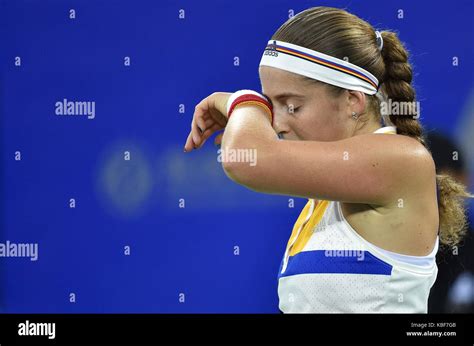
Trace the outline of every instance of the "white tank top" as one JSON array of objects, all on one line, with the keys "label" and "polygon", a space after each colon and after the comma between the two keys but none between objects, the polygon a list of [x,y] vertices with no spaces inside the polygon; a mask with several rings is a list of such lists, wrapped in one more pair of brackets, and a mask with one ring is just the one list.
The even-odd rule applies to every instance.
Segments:
[{"label": "white tank top", "polygon": [[[280,311],[288,313],[426,313],[429,292],[436,279],[437,269],[435,258],[438,248],[438,239],[432,253],[427,256],[407,256],[384,250],[368,242],[355,231],[343,216],[341,209],[340,202],[310,199],[304,208],[295,224],[280,266],[278,289]],[[396,133],[395,127],[389,126],[378,129],[375,133]]]}]

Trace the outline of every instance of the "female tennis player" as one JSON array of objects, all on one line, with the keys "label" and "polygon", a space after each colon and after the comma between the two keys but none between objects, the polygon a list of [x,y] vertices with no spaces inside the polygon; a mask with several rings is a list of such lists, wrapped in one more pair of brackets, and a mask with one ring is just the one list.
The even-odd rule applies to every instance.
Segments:
[{"label": "female tennis player", "polygon": [[196,106],[191,128],[184,150],[188,152],[201,147],[214,132],[225,129],[216,139],[223,151],[256,149],[257,160],[255,165],[235,160],[223,161],[223,169],[232,180],[258,192],[303,197],[309,199],[294,226],[280,267],[278,289],[280,310],[285,313],[302,312],[395,312],[426,313],[428,296],[437,274],[435,258],[439,243],[449,246],[457,244],[466,228],[462,197],[472,197],[463,186],[446,175],[437,175],[432,157],[425,145],[412,85],[412,71],[406,50],[393,31],[378,32],[370,24],[343,10],[325,7],[316,7],[305,10],[284,23],[272,37],[263,53],[259,69],[262,93],[243,89],[233,94],[217,92],[204,99]]}]

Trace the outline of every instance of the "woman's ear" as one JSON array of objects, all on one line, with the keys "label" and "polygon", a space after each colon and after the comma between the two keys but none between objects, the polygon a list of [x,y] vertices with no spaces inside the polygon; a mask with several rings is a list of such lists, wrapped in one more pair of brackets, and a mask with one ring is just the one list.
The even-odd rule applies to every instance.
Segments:
[{"label": "woman's ear", "polygon": [[358,91],[354,91],[348,90],[348,100],[351,113],[355,112],[360,115],[364,113],[366,109],[366,101],[367,101],[365,93]]}]

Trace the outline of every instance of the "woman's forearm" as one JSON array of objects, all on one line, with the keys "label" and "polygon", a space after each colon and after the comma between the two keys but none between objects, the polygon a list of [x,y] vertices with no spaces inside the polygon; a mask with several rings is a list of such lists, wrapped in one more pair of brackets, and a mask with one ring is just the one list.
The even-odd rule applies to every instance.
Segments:
[{"label": "woman's forearm", "polygon": [[[267,114],[260,107],[251,105],[243,105],[235,110],[228,122],[223,136],[221,148],[221,154],[230,159],[222,161],[224,172],[233,180],[238,183],[246,186],[253,190],[258,190],[265,170],[265,163],[272,154],[272,148],[278,141]],[[253,161],[249,162],[250,157]]]}]

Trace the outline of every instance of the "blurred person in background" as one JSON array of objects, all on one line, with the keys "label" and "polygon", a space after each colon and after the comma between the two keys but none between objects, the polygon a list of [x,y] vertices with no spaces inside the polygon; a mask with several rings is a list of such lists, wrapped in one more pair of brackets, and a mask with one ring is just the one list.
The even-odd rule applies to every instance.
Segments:
[{"label": "blurred person in background", "polygon": [[[470,313],[474,312],[474,262],[473,258],[474,254],[473,230],[472,225],[468,220],[468,230],[464,238],[459,245],[439,251],[436,257],[439,272],[438,277],[431,290],[430,295],[428,309],[429,313],[458,313],[463,312]],[[427,143],[431,151],[436,167],[437,174],[448,174],[465,186],[469,186],[469,176],[463,154],[455,143],[447,137],[437,132],[429,132],[426,137]]]}]

